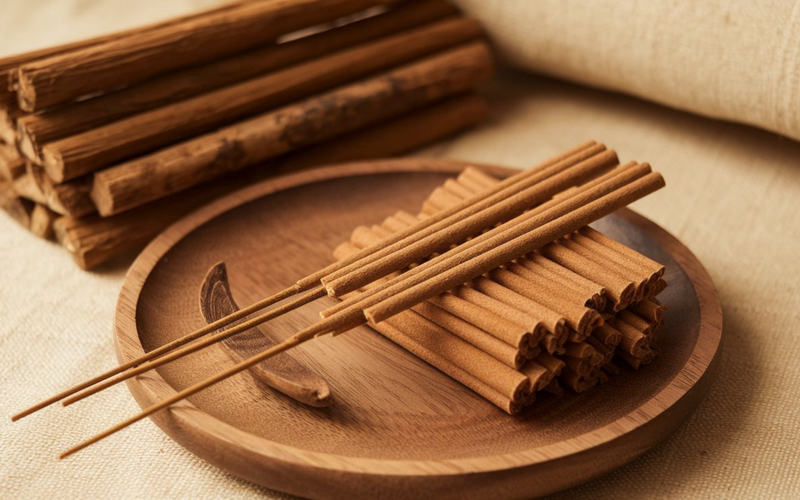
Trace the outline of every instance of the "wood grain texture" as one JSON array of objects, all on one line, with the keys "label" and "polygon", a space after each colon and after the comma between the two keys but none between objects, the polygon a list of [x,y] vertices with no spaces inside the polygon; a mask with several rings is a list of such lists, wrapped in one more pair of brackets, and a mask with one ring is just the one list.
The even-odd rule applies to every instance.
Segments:
[{"label": "wood grain texture", "polygon": [[16,192],[13,183],[6,181],[0,181],[0,207],[13,219],[26,228],[30,228],[31,222],[31,215],[34,209],[35,203],[29,200],[20,197]]},{"label": "wood grain texture", "polygon": [[244,81],[240,80],[229,86],[128,117],[46,145],[43,150],[45,166],[53,178],[60,182],[151,152],[157,149],[219,128],[299,99],[305,98],[333,87],[353,82],[371,75],[477,38],[482,33],[479,24],[472,19],[459,18],[447,20],[368,43]]},{"label": "wood grain texture", "polygon": [[59,55],[92,47],[111,41],[116,40],[188,21],[236,7],[237,3],[229,3],[214,8],[164,21],[150,24],[78,41],[19,54],[0,59],[0,107],[5,107],[11,109],[17,109],[17,97],[13,88],[16,82],[16,70],[18,66]]},{"label": "wood grain texture", "polygon": [[[329,387],[323,379],[295,360],[290,353],[284,353],[250,368],[252,375],[263,383],[302,403],[317,407],[329,406],[332,401]],[[200,295],[200,308],[206,322],[213,323],[240,310],[233,298],[228,281],[225,263],[219,263],[209,270],[201,286]],[[220,345],[235,363],[249,358],[278,343],[266,328],[257,327],[223,340]],[[231,328],[245,320],[231,323]]]},{"label": "wood grain texture", "polygon": [[252,0],[199,16],[130,34],[131,35],[24,64],[17,69],[17,90],[20,108],[26,111],[34,111],[88,94],[142,81],[168,71],[206,62],[270,42],[280,35],[357,12],[382,2],[378,0],[278,0],[260,1]]},{"label": "wood grain texture", "polygon": [[[493,72],[492,58],[486,43],[474,42],[435,55],[365,80],[359,81],[281,108],[125,163],[95,173],[91,195],[101,215],[113,215],[263,161],[423,107],[450,96],[467,91],[488,78]],[[46,170],[55,179],[60,169],[50,170],[47,147],[45,148]]]},{"label": "wood grain texture", "polygon": [[[660,359],[631,376],[624,372],[589,393],[542,399],[532,408],[512,418],[365,327],[334,338],[321,338],[296,350],[297,359],[325,377],[338,401],[327,409],[313,409],[265,394],[249,375],[232,378],[153,418],[157,424],[186,448],[235,475],[283,491],[314,498],[380,497],[385,498],[524,498],[556,491],[587,480],[637,457],[666,437],[690,414],[708,390],[719,359],[722,314],[713,284],[693,255],[674,238],[634,213],[624,210],[599,222],[598,229],[666,264],[669,287],[662,296],[669,309]],[[125,361],[204,323],[196,307],[196,291],[207,269],[222,258],[227,259],[233,295],[246,304],[330,262],[332,249],[358,224],[375,223],[399,209],[413,212],[432,189],[463,167],[446,161],[399,160],[316,169],[256,185],[219,200],[175,224],[145,250],[131,268],[119,300],[115,326],[118,356]],[[129,382],[129,389],[144,407],[231,363],[222,350],[212,349]],[[317,304],[270,324],[273,333],[285,336],[312,321],[326,304]],[[510,170],[494,168],[493,175],[509,175]]]},{"label": "wood grain texture", "polygon": [[[246,80],[281,68],[425,24],[456,13],[453,6],[441,0],[429,0],[407,4],[387,12],[340,27],[281,44],[272,44],[201,66],[178,71],[91,99],[65,105],[40,113],[22,116],[17,121],[20,149],[28,158],[41,162],[41,146],[135,114],[140,113]],[[0,108],[0,136],[3,131],[3,116]]]},{"label": "wood grain texture", "polygon": [[[450,135],[474,124],[485,116],[487,109],[484,100],[472,93],[454,97],[432,106],[349,134],[257,166],[246,171],[211,183],[206,183],[147,205],[110,217],[91,215],[78,218],[62,217],[55,224],[54,229],[58,240],[72,255],[76,263],[83,269],[91,269],[116,256],[139,249],[166,227],[183,215],[215,198],[281,173],[303,169],[317,165],[396,155]],[[76,181],[72,181],[61,186],[69,186]]]}]

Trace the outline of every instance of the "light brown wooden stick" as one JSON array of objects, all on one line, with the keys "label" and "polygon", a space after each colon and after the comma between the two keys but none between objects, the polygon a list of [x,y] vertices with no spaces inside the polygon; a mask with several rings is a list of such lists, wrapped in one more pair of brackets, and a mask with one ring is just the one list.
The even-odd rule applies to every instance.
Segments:
[{"label": "light brown wooden stick", "polygon": [[657,174],[649,174],[626,186],[585,205],[572,197],[562,208],[556,207],[538,217],[534,217],[519,224],[511,226],[508,233],[493,234],[489,232],[462,245],[465,250],[448,258],[434,259],[418,266],[403,274],[403,280],[377,293],[364,306],[364,314],[370,321],[379,322],[410,306],[472,279],[533,250],[562,235],[576,230],[664,186],[663,178]]},{"label": "light brown wooden stick", "polygon": [[47,203],[44,194],[39,187],[34,177],[27,171],[25,173],[17,177],[13,182],[14,189],[19,196],[40,204]]},{"label": "light brown wooden stick", "polygon": [[[420,343],[420,340],[431,339],[439,340],[444,337],[437,332],[432,324],[415,324],[413,330],[409,330],[407,325],[404,321],[414,321],[405,312],[396,317],[384,322],[370,326],[390,340],[474,391],[508,413],[512,414],[519,411],[520,405],[513,402],[512,398],[508,397],[467,371],[461,368],[452,361],[453,357],[458,356],[458,351],[454,354],[454,349],[445,350],[444,345],[441,352],[436,352]],[[416,338],[412,338],[409,333],[416,334]],[[425,320],[417,315],[418,321]]]},{"label": "light brown wooden stick", "polygon": [[488,77],[493,70],[491,57],[485,43],[473,43],[414,63],[367,80],[357,82],[180,144],[151,155],[96,173],[91,194],[101,214],[110,216],[253,164],[413,110],[441,99],[467,90]]},{"label": "light brown wooden stick", "polygon": [[598,312],[585,306],[586,296],[570,296],[569,292],[557,286],[553,286],[540,279],[533,273],[518,264],[510,263],[503,269],[495,269],[489,275],[501,284],[505,284],[516,291],[559,312],[566,320],[569,327],[578,332],[586,335],[603,322]]},{"label": "light brown wooden stick", "polygon": [[[13,145],[17,143],[16,123],[18,118],[22,115],[22,111],[15,109],[10,109],[0,104],[0,142],[4,141],[6,144]],[[3,87],[2,73],[0,71],[0,87]]]},{"label": "light brown wooden stick", "polygon": [[30,218],[30,231],[37,236],[48,240],[53,238],[53,224],[58,215],[44,205],[36,203],[32,211]]},{"label": "light brown wooden stick", "polygon": [[[65,406],[70,405],[116,384],[180,358],[248,330],[324,296],[323,290],[317,289],[262,314],[216,333],[201,340],[194,341],[218,328],[220,324],[228,325],[232,322],[244,318],[250,314],[276,302],[276,296],[272,296],[209,324],[205,327],[157,349],[140,358],[136,366],[123,371],[103,382],[88,388],[66,399],[61,403]],[[288,292],[279,292],[278,296],[285,296]],[[150,358],[146,363],[140,363],[144,358]],[[152,352],[159,352],[155,357]]]},{"label": "light brown wooden stick", "polygon": [[479,277],[471,281],[470,286],[477,291],[498,301],[533,317],[537,323],[541,323],[549,333],[556,335],[561,335],[566,327],[564,320],[561,315],[549,308],[498,283],[486,277]]},{"label": "light brown wooden stick", "polygon": [[649,281],[650,274],[641,270],[632,269],[608,258],[608,256],[584,245],[579,244],[577,241],[571,238],[563,238],[559,243],[574,252],[594,262],[597,266],[607,270],[633,283],[636,288],[634,298],[631,302],[639,302],[643,297],[645,289]]},{"label": "light brown wooden stick", "polygon": [[524,363],[526,359],[520,348],[512,346],[478,328],[459,317],[434,305],[429,300],[412,307],[411,310],[463,340],[507,366],[514,369],[519,369]]},{"label": "light brown wooden stick", "polygon": [[379,258],[387,253],[387,249],[394,245],[399,248],[412,243],[421,237],[422,231],[428,229],[433,225],[441,223],[443,227],[461,218],[461,213],[480,201],[520,182],[530,176],[538,175],[546,169],[560,162],[572,165],[605,150],[605,146],[599,145],[593,141],[588,141],[574,147],[567,151],[549,159],[527,171],[523,171],[502,181],[493,189],[473,199],[466,200],[461,204],[442,211],[429,218],[422,219],[413,226],[393,234],[383,242],[384,248],[367,248],[308,276],[297,281],[297,286],[303,288],[314,286],[327,276],[335,277],[334,273],[346,274],[359,266],[368,259],[374,259]]},{"label": "light brown wooden stick", "polygon": [[478,243],[472,252],[461,252],[461,265],[453,266],[453,259],[444,259],[440,262],[430,261],[415,268],[423,270],[410,279],[403,280],[400,293],[390,288],[371,295],[366,300],[348,299],[354,302],[352,306],[299,332],[283,343],[240,363],[190,387],[148,408],[139,414],[84,442],[62,454],[62,458],[69,455],[150,415],[265,360],[324,333],[340,333],[364,323],[367,318],[377,323],[429,298],[444,292],[455,285],[472,279],[504,262],[529,252],[548,241],[578,229],[595,219],[604,216],[646,194],[663,186],[663,180],[659,174],[650,174],[625,187],[571,211],[550,223],[526,224],[520,224],[514,228],[525,231],[520,238],[515,232],[503,234],[502,238],[505,242],[497,246],[498,240],[491,237],[484,239],[485,246],[492,245],[488,251]]},{"label": "light brown wooden stick", "polygon": [[[440,0],[428,0],[408,4],[375,16],[279,45],[273,44],[198,67],[178,71],[113,92],[39,113],[22,116],[17,121],[20,149],[30,159],[42,162],[40,155],[42,145],[98,127],[131,115],[137,114],[249,79],[287,66],[318,57],[365,42],[374,40],[454,14],[454,6]],[[2,125],[2,112],[0,108],[0,125]]]},{"label": "light brown wooden stick", "polygon": [[[534,228],[536,223],[543,224],[569,213],[572,207],[578,207],[610,193],[627,184],[632,180],[641,178],[641,169],[621,169],[618,173],[608,174],[608,180],[597,186],[587,190],[576,190],[568,197],[563,197],[544,211],[531,210],[507,222],[460,245],[440,256],[410,270],[403,275],[403,280],[421,272],[427,265],[447,259],[453,259],[457,262],[464,257],[459,255],[468,251],[472,252],[482,243],[493,237],[498,245],[509,234],[517,234],[525,227]],[[455,241],[460,241],[478,230],[491,226],[487,219],[496,215],[499,210],[509,206],[514,207],[518,200],[515,196],[507,200],[494,202],[501,208],[494,207],[485,211],[486,218],[479,212],[460,222],[447,227],[448,230],[417,241],[413,244],[401,248],[377,262],[373,269],[369,269],[370,274],[363,272],[369,266],[362,266],[342,277],[332,281],[327,277],[321,279],[329,293],[335,296],[334,282],[339,285],[338,291],[346,289],[344,283],[348,287],[359,286],[359,280],[365,280],[403,269],[414,260],[409,260],[412,256],[416,258],[428,255],[420,249],[434,249],[443,242],[456,236]],[[347,307],[346,301],[324,311],[322,315],[330,315]],[[472,228],[473,233],[459,234],[456,229]],[[524,191],[519,194],[525,195]]]},{"label": "light brown wooden stick", "polygon": [[590,227],[587,227],[580,230],[583,235],[611,248],[630,259],[637,261],[640,265],[645,267],[653,274],[660,278],[663,274],[665,269],[664,266],[658,263],[636,251],[616,241],[600,232],[595,230]]},{"label": "light brown wooden stick", "polygon": [[70,455],[143,419],[150,415],[181,401],[200,391],[262,362],[277,354],[284,352],[313,338],[307,331],[303,331],[281,343],[268,349],[259,355],[239,363],[209,378],[195,384],[158,403],[153,405],[136,415],[97,435],[62,453],[59,458],[63,459]]},{"label": "light brown wooden stick", "polygon": [[[389,121],[278,159],[272,162],[215,182],[202,185],[166,198],[108,218],[92,216],[78,218],[64,217],[57,222],[55,228],[59,240],[71,252],[76,263],[83,269],[91,269],[120,254],[138,249],[164,228],[189,211],[217,197],[283,172],[292,171],[316,165],[395,155],[457,131],[476,122],[485,114],[486,106],[482,99],[472,94],[453,98],[425,109]],[[305,283],[305,290],[315,282]]]},{"label": "light brown wooden stick", "polygon": [[216,330],[232,322],[245,317],[250,314],[287,298],[295,294],[295,289],[289,288],[259,301],[219,321],[209,324],[198,330],[157,348],[135,359],[125,363],[106,372],[44,400],[31,407],[12,416],[11,420],[16,421],[37,411],[105,380],[115,375],[122,373],[131,368],[138,366]]},{"label": "light brown wooden stick", "polygon": [[46,145],[42,152],[45,167],[53,179],[58,182],[71,179],[204,133],[336,86],[348,83],[477,38],[482,33],[476,21],[464,18],[455,18],[404,32],[247,80],[124,118],[114,122]]},{"label": "light brown wooden stick", "polygon": [[463,285],[454,289],[452,294],[470,303],[477,310],[484,310],[489,311],[523,328],[526,332],[530,332],[530,337],[529,342],[532,347],[538,345],[545,334],[547,330],[544,324],[526,312],[521,311],[487,295],[483,294],[472,288]]},{"label": "light brown wooden stick", "polygon": [[[12,182],[19,177],[25,174],[26,170],[26,164],[25,160],[19,157],[9,158],[0,153],[0,175],[2,175],[2,179],[7,182]],[[5,149],[5,145],[0,145],[0,150]]]},{"label": "light brown wooden stick", "polygon": [[616,154],[612,151],[605,152],[565,169],[566,162],[558,163],[551,168],[544,170],[540,175],[530,177],[514,187],[518,189],[516,193],[505,190],[475,203],[469,210],[462,213],[457,222],[446,225],[447,231],[442,230],[445,223],[439,223],[428,228],[424,237],[417,240],[414,244],[395,249],[387,256],[362,265],[346,273],[339,271],[322,280],[331,295],[336,296],[354,290],[375,279],[401,269],[428,256],[433,253],[445,250],[450,246],[508,219],[515,217],[531,207],[548,199],[555,194],[592,176],[609,163],[616,161]]},{"label": "light brown wooden stick", "polygon": [[[530,333],[521,327],[492,312],[449,293],[446,293],[428,300],[432,307],[422,304],[413,309],[424,317],[483,350],[509,365],[517,367],[522,361],[520,355],[528,351],[530,342]],[[371,244],[376,244],[392,234],[379,235],[365,226],[359,226],[352,232],[351,239],[355,251]],[[402,230],[408,227],[408,223],[390,216],[384,222],[384,227],[387,221],[394,220],[396,225],[392,232]],[[497,341],[503,342],[514,349],[512,351],[497,345]],[[494,339],[483,339],[486,334],[490,335]],[[465,320],[469,325],[462,324]]]},{"label": "light brown wooden stick", "polygon": [[16,86],[16,70],[18,66],[57,55],[99,45],[112,40],[117,40],[144,32],[162,28],[166,26],[174,25],[233,8],[237,8],[237,3],[232,2],[198,12],[164,21],[87,39],[28,52],[0,59],[0,106],[7,107],[11,109],[17,108],[17,97],[14,91]]},{"label": "light brown wooden stick", "polygon": [[413,112],[377,125],[363,128],[347,136],[329,141],[318,146],[298,151],[277,161],[273,171],[278,174],[318,165],[347,161],[393,156],[422,146],[453,134],[475,124],[485,117],[488,109],[484,100],[475,94],[466,94],[454,97],[421,110]]},{"label": "light brown wooden stick", "polygon": [[25,228],[29,228],[31,223],[31,214],[34,207],[34,203],[26,199],[20,198],[15,191],[13,185],[9,182],[0,182],[0,207],[5,211],[16,221]]},{"label": "light brown wooden stick", "polygon": [[213,60],[270,42],[280,35],[365,9],[380,2],[372,0],[274,0],[247,2],[196,18],[140,32],[115,40],[28,63],[17,68],[19,106],[26,111],[34,111],[91,93],[141,81],[170,71]]},{"label": "light brown wooden stick", "polygon": [[635,296],[636,288],[632,282],[604,269],[597,266],[594,262],[558,243],[553,243],[541,248],[539,252],[546,257],[582,276],[601,285],[606,289],[608,296],[614,303],[614,310],[618,311],[629,305]]}]

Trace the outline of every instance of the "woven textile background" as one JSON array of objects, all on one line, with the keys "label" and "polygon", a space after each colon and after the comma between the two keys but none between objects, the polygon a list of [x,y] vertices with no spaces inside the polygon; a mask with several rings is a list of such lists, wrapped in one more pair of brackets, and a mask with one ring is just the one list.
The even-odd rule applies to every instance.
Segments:
[{"label": "woven textile background", "polygon": [[463,8],[480,19],[506,60],[518,67],[600,88],[616,90],[703,115],[751,124],[800,140],[800,2],[793,0],[758,2],[742,0],[505,0],[501,1],[455,0]]},{"label": "woven textile background", "polygon": [[[796,498],[800,488],[800,363],[800,299],[798,263],[800,252],[800,143],[754,128],[711,120],[631,98],[518,73],[503,72],[485,89],[492,105],[490,118],[478,128],[422,153],[523,167],[592,137],[616,148],[622,160],[648,161],[664,174],[668,187],[633,206],[681,239],[707,267],[720,293],[724,311],[724,348],[719,375],[710,395],[690,420],[662,445],[614,473],[557,496],[561,498]],[[79,271],[62,248],[37,240],[0,212],[0,409],[0,498],[286,498],[238,480],[202,462],[170,440],[148,420],[62,462],[55,457],[63,449],[139,410],[123,385],[67,409],[52,408],[11,425],[8,415],[43,397],[113,366],[112,323],[116,297],[132,257],[120,259],[92,273]],[[4,0],[0,20],[0,51],[8,53],[154,20],[213,3],[209,1],[111,0]],[[638,24],[626,15],[631,44],[659,24]],[[538,21],[528,23],[535,38]]]}]

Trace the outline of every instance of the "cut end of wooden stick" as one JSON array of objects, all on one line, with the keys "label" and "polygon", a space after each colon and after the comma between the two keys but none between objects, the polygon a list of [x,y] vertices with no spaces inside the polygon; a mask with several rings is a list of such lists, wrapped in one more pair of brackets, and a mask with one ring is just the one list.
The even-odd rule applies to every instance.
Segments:
[{"label": "cut end of wooden stick", "polygon": [[54,182],[59,183],[63,182],[68,179],[64,170],[64,163],[59,152],[46,146],[42,150],[41,154],[43,166],[47,174]]},{"label": "cut end of wooden stick", "polygon": [[106,217],[114,215],[116,211],[115,208],[114,197],[112,196],[107,183],[103,179],[102,175],[94,175],[89,195],[101,216]]},{"label": "cut end of wooden stick", "polygon": [[17,91],[18,101],[18,105],[23,111],[32,112],[36,110],[36,103],[37,97],[36,90],[31,81],[26,74],[23,68],[18,68],[16,71],[12,72],[15,83],[15,87]]},{"label": "cut end of wooden stick", "polygon": [[43,164],[39,149],[34,139],[29,132],[20,121],[17,126],[17,145],[23,156],[38,164]]}]

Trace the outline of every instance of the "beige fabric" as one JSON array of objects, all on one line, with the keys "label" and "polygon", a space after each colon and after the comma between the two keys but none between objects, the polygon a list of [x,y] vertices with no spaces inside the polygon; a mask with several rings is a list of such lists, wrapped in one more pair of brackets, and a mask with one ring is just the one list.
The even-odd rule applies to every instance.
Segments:
[{"label": "beige fabric", "polygon": [[751,124],[800,140],[800,3],[795,0],[756,2],[745,0],[644,0],[630,1],[608,0],[454,0],[482,21],[502,54],[516,66],[544,74],[643,97],[670,106],[713,117]]},{"label": "beige fabric", "polygon": [[[800,164],[800,144],[755,129],[708,120],[617,95],[518,74],[502,74],[487,89],[493,107],[490,119],[480,128],[426,151],[430,154],[523,167],[591,137],[615,146],[622,159],[649,160],[667,179],[668,187],[635,206],[684,241],[708,268],[720,292],[725,313],[724,350],[719,378],[696,414],[663,445],[612,474],[565,493],[558,498],[763,498],[794,498],[800,489],[800,411],[800,369],[796,359],[800,346],[800,300],[797,257],[800,253]],[[62,462],[56,452],[134,413],[138,408],[123,386],[66,409],[51,408],[12,425],[7,418],[13,411],[115,365],[111,334],[114,305],[129,259],[121,259],[93,273],[80,272],[60,248],[32,237],[0,212],[0,394],[0,498],[279,498],[283,496],[238,480],[202,462],[163,435],[149,420]],[[12,9],[0,19],[33,47],[38,33],[60,28],[63,38],[76,34],[63,26],[93,26],[103,18],[103,29],[128,20],[109,15],[131,3],[123,0],[83,1],[3,0]],[[169,2],[138,0],[135,4],[154,19]],[[62,17],[54,20],[39,11],[23,16],[22,4],[57,10]],[[0,28],[0,47],[6,50],[8,34]],[[128,12],[144,21],[145,12]]]}]

